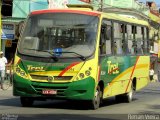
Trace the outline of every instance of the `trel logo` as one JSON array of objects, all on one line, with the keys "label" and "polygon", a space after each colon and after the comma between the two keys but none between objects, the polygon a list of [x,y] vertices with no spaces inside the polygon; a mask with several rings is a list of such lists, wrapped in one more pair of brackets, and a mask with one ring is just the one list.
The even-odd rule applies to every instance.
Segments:
[{"label": "trel logo", "polygon": [[117,63],[113,64],[111,61],[107,61],[108,69],[108,74],[118,74],[119,72],[119,64]]},{"label": "trel logo", "polygon": [[40,66],[39,67],[30,65],[27,65],[28,72],[29,71],[44,71],[44,67]]}]

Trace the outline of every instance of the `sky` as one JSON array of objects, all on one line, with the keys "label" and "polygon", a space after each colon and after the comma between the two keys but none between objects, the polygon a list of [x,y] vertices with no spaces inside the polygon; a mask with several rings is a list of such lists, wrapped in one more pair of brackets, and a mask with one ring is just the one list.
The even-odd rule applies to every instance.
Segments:
[{"label": "sky", "polygon": [[160,0],[139,0],[139,2],[142,2],[146,3],[146,1],[154,1],[160,9]]}]

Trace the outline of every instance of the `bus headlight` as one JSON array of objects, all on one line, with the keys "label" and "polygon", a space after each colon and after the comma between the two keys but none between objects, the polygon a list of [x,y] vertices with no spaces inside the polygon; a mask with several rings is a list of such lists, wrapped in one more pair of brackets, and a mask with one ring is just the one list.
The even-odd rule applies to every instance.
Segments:
[{"label": "bus headlight", "polygon": [[20,74],[21,76],[25,76],[25,72],[23,71],[21,71]]},{"label": "bus headlight", "polygon": [[19,73],[20,73],[21,69],[20,71],[20,68],[16,68],[16,72]]},{"label": "bus headlight", "polygon": [[89,70],[86,70],[85,73],[86,76],[89,76],[91,74]]},{"label": "bus headlight", "polygon": [[80,78],[84,78],[84,74],[82,73],[80,73],[79,76]]},{"label": "bus headlight", "polygon": [[18,65],[15,69],[16,74],[22,77],[27,77],[27,76],[24,70],[22,69],[21,69]]}]

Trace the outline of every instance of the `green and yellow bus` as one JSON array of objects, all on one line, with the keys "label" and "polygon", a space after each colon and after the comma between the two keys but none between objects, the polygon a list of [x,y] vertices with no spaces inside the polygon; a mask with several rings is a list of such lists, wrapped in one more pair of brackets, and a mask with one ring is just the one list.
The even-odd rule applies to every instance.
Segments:
[{"label": "green and yellow bus", "polygon": [[111,13],[107,13],[84,9],[69,8],[65,9],[52,9],[35,11],[31,12],[26,21],[18,43],[14,63],[15,68],[14,72],[13,89],[13,94],[16,96],[20,96],[20,99],[22,106],[31,106],[35,100],[54,99],[60,99],[83,100],[89,103],[91,108],[95,109],[99,108],[102,100],[114,96],[117,101],[131,102],[133,97],[132,98],[133,92],[139,90],[147,85],[149,81],[150,58],[149,53],[149,32],[148,28],[149,28],[148,22],[141,20],[125,17]]}]

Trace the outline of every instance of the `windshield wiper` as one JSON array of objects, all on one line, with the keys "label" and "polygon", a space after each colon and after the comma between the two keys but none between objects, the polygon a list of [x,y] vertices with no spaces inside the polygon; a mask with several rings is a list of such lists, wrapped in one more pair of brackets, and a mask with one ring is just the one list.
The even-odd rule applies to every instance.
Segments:
[{"label": "windshield wiper", "polygon": [[[84,61],[86,60],[86,57],[78,53],[74,52],[70,52],[64,51],[65,52],[62,51],[61,53],[73,53],[79,56],[77,57]],[[56,53],[57,53],[57,52],[56,51]]]},{"label": "windshield wiper", "polygon": [[58,61],[59,60],[56,54],[63,53],[73,53],[79,56],[77,57],[84,61],[86,60],[86,57],[78,53],[74,52],[60,51],[62,52],[53,52],[52,50],[52,52],[48,50],[44,50],[34,49],[26,49],[29,50],[33,50],[41,52],[46,52],[50,54],[55,61]]},{"label": "windshield wiper", "polygon": [[59,60],[58,57],[54,54],[55,53],[48,50],[42,50],[36,49],[32,49],[24,48],[27,50],[32,50],[40,52],[46,52],[50,54],[52,59],[56,62]]}]

